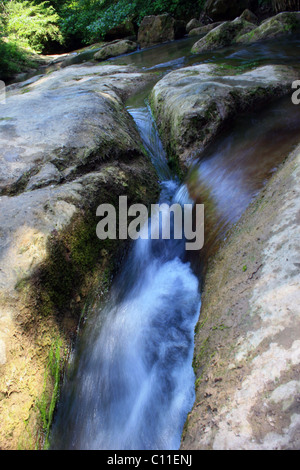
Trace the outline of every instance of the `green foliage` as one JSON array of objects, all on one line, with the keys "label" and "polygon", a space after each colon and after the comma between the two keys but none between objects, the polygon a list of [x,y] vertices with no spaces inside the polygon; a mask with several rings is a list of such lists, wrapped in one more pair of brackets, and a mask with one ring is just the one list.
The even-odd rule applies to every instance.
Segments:
[{"label": "green foliage", "polygon": [[106,33],[112,28],[130,20],[139,26],[144,16],[153,14],[170,13],[176,18],[189,18],[193,16],[198,16],[205,2],[202,0],[195,1],[189,0],[184,1],[180,0],[154,0],[152,3],[147,0],[134,0],[132,3],[127,0],[115,0],[110,2],[103,0],[71,0],[66,2],[60,12],[62,19],[61,27],[63,34],[67,37],[71,37],[88,44],[104,38]]},{"label": "green foliage", "polygon": [[135,14],[136,3],[129,3],[125,0],[120,0],[119,2],[108,7],[98,19],[87,26],[86,30],[88,40],[92,42],[104,37],[106,32],[112,28],[121,24],[127,20],[127,19]]},{"label": "green foliage", "polygon": [[33,63],[28,53],[20,47],[14,42],[6,42],[0,38],[0,79],[4,81],[8,79],[13,75],[21,71],[25,67],[33,66]]},{"label": "green foliage", "polygon": [[2,79],[10,77],[30,65],[28,51],[41,53],[50,52],[57,49],[60,43],[69,50],[79,47],[85,44],[91,44],[103,39],[108,31],[117,26],[130,21],[136,26],[140,24],[144,16],[154,14],[169,13],[179,19],[189,19],[193,17],[198,17],[205,3],[205,0],[155,0],[151,2],[147,0],[134,0],[130,2],[126,0],[51,0],[47,1],[29,0],[0,0],[0,70]]},{"label": "green foliage", "polygon": [[11,0],[4,5],[4,24],[5,32],[9,39],[15,42],[20,46],[31,49],[37,52],[43,52],[50,41],[62,42],[62,36],[59,29],[59,16],[55,11],[53,7],[46,2],[35,4],[26,0],[24,1]]}]

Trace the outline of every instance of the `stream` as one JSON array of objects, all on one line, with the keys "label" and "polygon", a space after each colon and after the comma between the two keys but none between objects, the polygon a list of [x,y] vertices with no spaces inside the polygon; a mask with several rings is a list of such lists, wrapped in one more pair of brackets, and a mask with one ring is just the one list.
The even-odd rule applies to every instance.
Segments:
[{"label": "stream", "polygon": [[[186,255],[184,240],[138,240],[134,242],[114,282],[106,302],[95,309],[88,318],[71,358],[64,384],[50,440],[52,449],[179,450],[183,426],[195,400],[194,382],[195,378],[192,366],[195,326],[198,320],[201,306],[201,268]],[[186,204],[196,200],[205,204],[203,187],[209,192],[213,205],[215,223],[213,238],[222,241],[228,228],[234,224],[286,156],[300,140],[299,109],[291,104],[290,96],[272,104],[260,112],[241,117],[209,147],[200,161],[195,161],[184,182],[180,182],[172,173],[167,163],[167,158],[147,102],[147,91],[130,99],[126,106],[136,124],[147,152],[155,167],[160,181],[161,191],[159,202]],[[225,60],[233,65],[256,61],[260,63],[298,63],[300,41],[296,39],[289,42],[263,44],[230,49],[202,57],[201,62]],[[162,74],[179,67],[199,62],[200,58],[188,55],[191,39],[160,46],[121,57],[111,62],[135,64],[150,70],[157,68]],[[194,261],[201,258],[199,252],[193,252]]]}]

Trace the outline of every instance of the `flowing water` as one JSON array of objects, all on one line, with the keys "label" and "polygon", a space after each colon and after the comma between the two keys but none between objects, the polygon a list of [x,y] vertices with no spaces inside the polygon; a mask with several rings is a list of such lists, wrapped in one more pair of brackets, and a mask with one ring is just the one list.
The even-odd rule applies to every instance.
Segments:
[{"label": "flowing water", "polygon": [[[185,259],[185,240],[146,240],[140,239],[135,242],[119,276],[115,281],[108,302],[90,322],[80,344],[80,361],[77,355],[69,378],[66,384],[53,435],[53,448],[66,449],[175,449],[179,448],[182,429],[187,415],[194,401],[194,375],[192,367],[194,327],[199,316],[200,302],[198,280]],[[161,142],[147,108],[129,109],[140,131],[145,147],[152,158],[161,182],[160,202],[185,204],[191,202],[185,187],[172,178]]]},{"label": "flowing water", "polygon": [[[200,313],[200,272],[191,267],[185,249],[184,240],[140,240],[135,241],[114,282],[107,302],[97,307],[90,315],[76,347],[64,385],[51,438],[52,449],[96,449],[135,450],[178,449],[185,420],[194,402],[194,375],[192,367],[194,329]],[[272,105],[262,113],[249,115],[240,119],[209,148],[201,161],[195,161],[183,185],[173,176],[167,164],[166,156],[149,109],[144,100],[145,96],[141,94],[128,104],[128,109],[135,121],[148,154],[153,162],[161,182],[160,202],[175,202],[186,204],[192,200],[206,203],[204,194],[208,194],[213,206],[216,238],[222,239],[229,226],[235,223],[253,198],[300,138],[299,109],[286,98]],[[183,54],[186,43],[182,42],[173,44],[126,56],[126,61],[135,61],[148,68],[160,65],[166,71],[181,65],[189,65],[190,57]],[[230,49],[220,55],[234,61],[260,60],[262,49],[268,47],[268,61],[279,62],[291,63],[295,60],[293,47],[288,43],[269,45]],[[155,59],[147,58],[147,54],[155,54]],[[170,60],[164,61],[168,51]],[[206,60],[217,60],[215,55]],[[193,253],[194,257],[199,258],[199,253]]]}]

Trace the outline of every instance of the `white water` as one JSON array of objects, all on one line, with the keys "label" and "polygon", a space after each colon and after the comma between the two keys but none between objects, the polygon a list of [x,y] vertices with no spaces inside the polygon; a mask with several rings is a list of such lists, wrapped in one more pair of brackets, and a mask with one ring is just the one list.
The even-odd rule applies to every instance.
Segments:
[{"label": "white water", "polygon": [[[135,450],[178,449],[185,420],[194,403],[194,373],[192,368],[194,328],[199,315],[200,303],[198,280],[185,260],[184,240],[138,240],[133,245],[130,254],[112,288],[109,300],[89,322],[75,354],[64,389],[52,435],[52,449],[98,449]],[[190,202],[185,186],[179,187],[178,182],[172,179],[161,143],[147,107],[130,111],[135,120],[146,148],[155,165],[159,175],[163,181],[160,202],[177,202],[182,204]]]}]

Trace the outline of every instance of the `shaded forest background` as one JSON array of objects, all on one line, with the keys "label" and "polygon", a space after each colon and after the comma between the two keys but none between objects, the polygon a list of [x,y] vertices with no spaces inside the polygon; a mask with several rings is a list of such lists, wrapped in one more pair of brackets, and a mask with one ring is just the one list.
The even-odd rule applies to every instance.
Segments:
[{"label": "shaded forest background", "polygon": [[[135,0],[131,2],[127,0],[51,0],[47,1],[33,0],[1,0],[0,5],[0,66],[1,78],[4,79],[20,71],[26,66],[30,66],[33,58],[33,54],[50,54],[70,51],[102,40],[109,39],[109,33],[114,27],[125,24],[137,29],[144,16],[152,14],[169,13],[177,19],[188,20],[199,16],[205,8],[206,0],[155,0],[151,2],[147,0]],[[296,9],[300,1],[290,0],[259,0],[259,7],[268,7],[275,12],[291,9]]]}]

